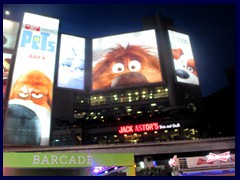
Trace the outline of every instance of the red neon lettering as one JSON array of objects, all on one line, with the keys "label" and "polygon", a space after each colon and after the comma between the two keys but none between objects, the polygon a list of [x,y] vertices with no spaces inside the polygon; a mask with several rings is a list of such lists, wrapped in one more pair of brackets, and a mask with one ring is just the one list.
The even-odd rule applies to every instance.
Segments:
[{"label": "red neon lettering", "polygon": [[146,124],[146,130],[148,131],[152,131],[153,129],[153,125],[151,124]]},{"label": "red neon lettering", "polygon": [[142,125],[142,131],[146,131],[146,124],[142,124],[141,127]]},{"label": "red neon lettering", "polygon": [[143,130],[142,131],[143,128],[141,124],[139,125],[135,125],[135,131],[138,132],[142,132]]},{"label": "red neon lettering", "polygon": [[154,130],[158,130],[159,128],[159,127],[158,123],[153,123],[154,129]]},{"label": "red neon lettering", "polygon": [[145,130],[146,131],[150,130],[150,124],[147,124],[143,125]]},{"label": "red neon lettering", "polygon": [[124,133],[128,133],[135,132],[133,130],[133,126],[132,125],[130,126],[121,126],[118,132],[121,134]]},{"label": "red neon lettering", "polygon": [[159,128],[159,127],[158,123],[148,123],[146,124],[139,124],[134,126],[132,125],[126,126],[122,126],[120,127],[118,132],[121,134],[123,133],[127,133],[140,132],[149,131],[158,130]]},{"label": "red neon lettering", "polygon": [[139,125],[135,125],[135,132],[137,132],[141,131],[141,127]]}]

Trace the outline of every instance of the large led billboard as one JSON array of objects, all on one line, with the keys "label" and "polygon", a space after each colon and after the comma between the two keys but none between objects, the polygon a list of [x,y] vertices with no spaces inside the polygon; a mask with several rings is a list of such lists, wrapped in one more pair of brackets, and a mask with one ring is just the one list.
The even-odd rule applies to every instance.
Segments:
[{"label": "large led billboard", "polygon": [[195,85],[199,85],[199,81],[198,76],[196,69],[195,63],[189,37],[188,35],[170,30],[168,30],[168,33],[170,41],[172,51],[172,55],[174,64],[176,78],[177,82],[186,83]]},{"label": "large led billboard", "polygon": [[16,45],[18,35],[19,27],[19,23],[17,22],[12,21],[4,19],[3,20],[3,48],[5,49],[14,50]]},{"label": "large led billboard", "polygon": [[124,34],[112,36],[93,39],[93,50],[92,73],[92,90],[100,90],[114,88],[123,88],[133,86],[141,85],[149,83],[153,83],[162,82],[162,75],[157,45],[156,38],[155,30],[146,30],[146,31]]},{"label": "large led billboard", "polygon": [[59,60],[58,75],[58,80],[57,85],[58,87],[82,90],[84,89],[84,72],[85,66],[84,68],[85,60],[85,39],[80,37],[73,36],[64,34],[61,35],[60,50]]},{"label": "large led billboard", "polygon": [[59,20],[43,16],[27,13],[25,12],[21,28],[18,47],[13,72],[7,112],[5,120],[4,135],[4,144],[19,145],[49,145],[51,111],[55,62],[58,34]]}]

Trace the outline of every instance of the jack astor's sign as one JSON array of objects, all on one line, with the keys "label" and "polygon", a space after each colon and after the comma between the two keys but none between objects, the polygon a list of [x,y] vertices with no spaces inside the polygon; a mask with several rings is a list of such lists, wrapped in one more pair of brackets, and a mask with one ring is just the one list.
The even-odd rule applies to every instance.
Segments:
[{"label": "jack astor's sign", "polygon": [[133,125],[120,126],[119,130],[117,131],[121,134],[125,133],[126,135],[127,133],[142,132],[153,131],[161,129],[180,128],[178,127],[180,127],[180,123],[176,123],[175,125],[175,123],[166,125],[160,125],[156,122],[154,122],[152,123],[141,124]]},{"label": "jack astor's sign", "polygon": [[159,127],[158,123],[154,122],[152,123],[140,124],[136,125],[132,125],[122,126],[120,127],[118,132],[121,134],[124,133],[131,133],[136,132],[151,131],[158,130],[159,128]]}]

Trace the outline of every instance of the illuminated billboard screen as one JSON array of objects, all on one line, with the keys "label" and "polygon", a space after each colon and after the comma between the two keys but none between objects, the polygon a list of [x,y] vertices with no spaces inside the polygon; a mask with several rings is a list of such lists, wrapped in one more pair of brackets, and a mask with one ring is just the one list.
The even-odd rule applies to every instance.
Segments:
[{"label": "illuminated billboard screen", "polygon": [[85,50],[85,39],[79,37],[62,34],[61,36],[60,51],[59,60],[58,77],[57,87],[76,89],[79,90],[83,90],[84,88],[84,78]]},{"label": "illuminated billboard screen", "polygon": [[19,23],[17,22],[12,21],[4,19],[3,20],[3,48],[6,49],[13,50],[15,49],[18,35],[19,27]]},{"label": "illuminated billboard screen", "polygon": [[59,20],[29,13],[25,13],[24,16],[20,34],[17,52],[14,66],[12,79],[7,112],[5,120],[4,135],[4,144],[23,145],[49,145],[51,111],[55,62],[58,34]]},{"label": "illuminated billboard screen", "polygon": [[92,90],[99,90],[113,88],[123,88],[132,86],[141,85],[148,83],[153,83],[162,82],[162,76],[160,63],[157,46],[155,30],[147,30],[145,31],[137,32],[93,39],[93,50],[92,73]]},{"label": "illuminated billboard screen", "polygon": [[3,98],[5,98],[6,87],[7,85],[9,74],[9,72],[12,60],[12,54],[7,53],[3,53]]},{"label": "illuminated billboard screen", "polygon": [[195,85],[199,85],[199,81],[198,76],[196,69],[195,62],[192,51],[189,37],[188,35],[173,31],[169,30],[168,29],[168,33],[170,41],[174,65],[177,82],[186,83]]}]

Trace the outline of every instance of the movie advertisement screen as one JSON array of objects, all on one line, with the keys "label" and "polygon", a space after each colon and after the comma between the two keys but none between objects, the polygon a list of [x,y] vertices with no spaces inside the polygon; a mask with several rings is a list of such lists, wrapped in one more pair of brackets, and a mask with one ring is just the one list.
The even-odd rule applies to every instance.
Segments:
[{"label": "movie advertisement screen", "polygon": [[19,23],[17,22],[12,21],[4,19],[3,20],[3,48],[5,49],[14,50],[16,46],[17,39],[19,28]]},{"label": "movie advertisement screen", "polygon": [[153,83],[162,82],[162,76],[159,57],[158,52],[155,30],[146,30],[146,31],[124,34],[106,37],[95,39],[93,39],[93,51],[92,74],[92,90],[99,90],[113,88],[124,88],[133,86],[142,85],[148,83]]},{"label": "movie advertisement screen", "polygon": [[58,84],[57,82],[58,87],[75,89],[79,90],[83,90],[84,88],[84,78],[85,50],[85,39],[79,37],[62,34],[61,36],[60,51],[59,59],[58,80]]},{"label": "movie advertisement screen", "polygon": [[188,35],[173,31],[169,30],[168,31],[171,46],[173,59],[175,71],[177,82],[186,83],[195,85],[199,85],[199,81],[198,76],[196,69],[195,62],[192,51],[189,37]]},{"label": "movie advertisement screen", "polygon": [[25,145],[44,146],[49,145],[51,111],[53,88],[54,71],[55,71],[56,52],[58,35],[59,20],[29,13],[25,13],[21,29],[18,46],[13,72],[7,112],[5,120],[4,135],[4,144],[19,145]]},{"label": "movie advertisement screen", "polygon": [[9,70],[11,65],[12,59],[12,54],[7,53],[3,53],[3,98],[5,98],[7,82],[8,82]]}]

